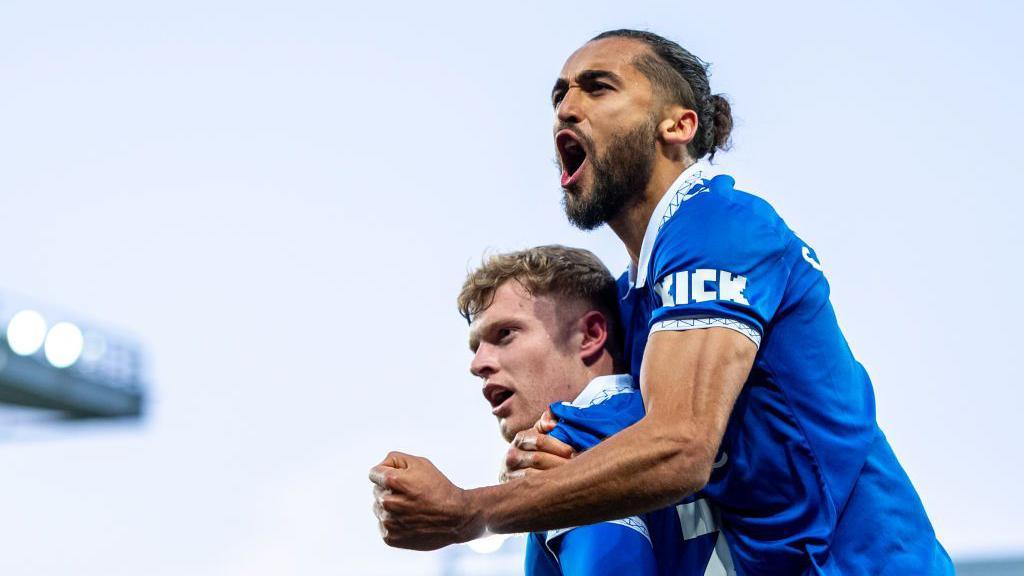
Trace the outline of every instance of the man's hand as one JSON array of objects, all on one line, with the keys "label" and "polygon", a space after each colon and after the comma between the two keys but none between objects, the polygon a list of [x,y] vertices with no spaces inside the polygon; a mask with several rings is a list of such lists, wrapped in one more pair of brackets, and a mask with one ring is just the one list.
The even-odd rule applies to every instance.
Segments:
[{"label": "man's hand", "polygon": [[382,537],[389,546],[418,550],[433,550],[455,543],[466,542],[482,535],[484,527],[471,505],[470,499],[465,491],[455,486],[427,459],[391,451],[382,463],[370,470],[369,477],[374,486],[374,512],[378,520]]},{"label": "man's hand", "polygon": [[547,435],[558,423],[549,410],[546,410],[540,419],[531,429],[519,431],[510,446],[505,457],[505,467],[500,476],[500,482],[506,482],[524,477],[539,470],[546,470],[560,466],[576,455],[571,447]]}]

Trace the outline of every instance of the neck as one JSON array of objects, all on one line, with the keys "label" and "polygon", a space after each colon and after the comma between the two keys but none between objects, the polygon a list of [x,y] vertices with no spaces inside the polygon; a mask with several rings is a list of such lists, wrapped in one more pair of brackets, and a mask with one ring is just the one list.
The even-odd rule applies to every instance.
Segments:
[{"label": "neck", "polygon": [[637,265],[642,244],[648,224],[655,208],[669,188],[682,172],[693,165],[695,161],[688,158],[677,161],[665,161],[656,163],[641,200],[633,206],[626,209],[616,218],[608,223],[610,227],[624,244],[633,264]]},{"label": "neck", "polygon": [[585,363],[578,364],[568,373],[565,376],[566,381],[576,384],[568,389],[568,393],[571,397],[561,399],[562,401],[571,402],[575,400],[583,391],[591,381],[598,377],[611,375],[615,374],[615,368],[613,360],[610,354],[606,351],[602,351],[601,355],[595,360],[589,364]]},{"label": "neck", "polygon": [[586,374],[586,381],[587,383],[600,376],[605,376],[615,374],[614,361],[609,353],[603,352],[601,356],[597,361],[590,365],[584,365],[584,370]]}]

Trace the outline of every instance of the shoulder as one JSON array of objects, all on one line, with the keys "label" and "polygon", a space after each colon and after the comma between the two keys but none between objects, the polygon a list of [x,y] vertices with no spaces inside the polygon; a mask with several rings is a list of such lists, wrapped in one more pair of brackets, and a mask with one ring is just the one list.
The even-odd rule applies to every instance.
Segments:
[{"label": "shoulder", "polygon": [[675,210],[664,221],[657,240],[670,239],[681,236],[694,240],[702,239],[741,238],[751,234],[766,235],[781,240],[791,233],[783,220],[768,202],[756,195],[735,188],[735,179],[727,175],[717,175],[701,188],[681,197]]},{"label": "shoulder", "polygon": [[572,402],[551,403],[550,408],[558,423],[551,435],[561,441],[569,444],[578,451],[587,450],[606,438],[631,425],[642,418],[644,414],[643,401],[638,389],[626,383],[627,376],[620,376],[621,380],[606,378],[602,382],[595,381],[589,386]]},{"label": "shoulder", "polygon": [[727,265],[747,264],[782,254],[794,236],[783,220],[768,202],[750,193],[736,189],[732,176],[719,175],[693,191],[679,198],[677,208],[664,219],[652,249],[652,263],[656,271],[690,264],[699,265]]}]

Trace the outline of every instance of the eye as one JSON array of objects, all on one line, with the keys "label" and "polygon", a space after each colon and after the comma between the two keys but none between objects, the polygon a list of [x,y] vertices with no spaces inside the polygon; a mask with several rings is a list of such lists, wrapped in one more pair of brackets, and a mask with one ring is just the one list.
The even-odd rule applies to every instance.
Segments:
[{"label": "eye", "polygon": [[565,92],[563,91],[558,91],[552,95],[552,103],[553,107],[557,107],[564,98]]},{"label": "eye", "polygon": [[514,329],[507,327],[497,330],[498,343],[504,343],[511,339],[514,334]]}]

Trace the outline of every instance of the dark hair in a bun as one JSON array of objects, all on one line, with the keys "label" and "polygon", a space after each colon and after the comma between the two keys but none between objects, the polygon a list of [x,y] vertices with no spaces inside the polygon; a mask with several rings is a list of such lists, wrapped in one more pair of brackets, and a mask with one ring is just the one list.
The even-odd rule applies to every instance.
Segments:
[{"label": "dark hair in a bun", "polygon": [[688,147],[688,151],[695,160],[708,155],[712,161],[717,150],[727,150],[730,144],[730,135],[733,125],[730,103],[722,94],[711,94],[708,78],[708,65],[700,59],[676,43],[651,32],[627,29],[620,29],[604,32],[594,37],[592,41],[615,37],[626,38],[641,41],[650,48],[651,53],[639,56],[634,65],[669,99],[695,111],[698,116],[698,133]]}]

